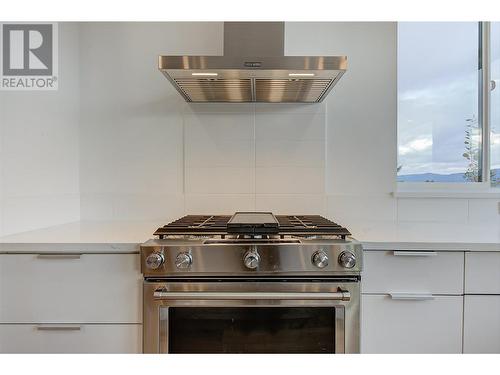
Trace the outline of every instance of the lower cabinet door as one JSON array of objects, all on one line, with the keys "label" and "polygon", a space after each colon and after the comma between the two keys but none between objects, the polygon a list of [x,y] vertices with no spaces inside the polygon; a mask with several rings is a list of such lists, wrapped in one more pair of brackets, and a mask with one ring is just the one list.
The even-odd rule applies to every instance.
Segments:
[{"label": "lower cabinet door", "polygon": [[45,324],[41,325],[31,324],[0,324],[0,353],[142,353],[142,325],[134,324],[87,324],[83,325],[63,324]]},{"label": "lower cabinet door", "polygon": [[500,295],[465,295],[464,324],[464,353],[500,353]]},{"label": "lower cabinet door", "polygon": [[366,353],[462,353],[462,324],[463,296],[406,295],[400,292],[396,295],[362,295],[361,352]]}]

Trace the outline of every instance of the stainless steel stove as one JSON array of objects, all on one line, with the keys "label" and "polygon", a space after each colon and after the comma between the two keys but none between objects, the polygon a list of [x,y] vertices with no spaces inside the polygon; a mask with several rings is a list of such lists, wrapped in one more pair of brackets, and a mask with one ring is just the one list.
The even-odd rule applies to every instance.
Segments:
[{"label": "stainless steel stove", "polygon": [[159,238],[150,240],[141,246],[141,262],[144,279],[144,353],[359,353],[359,330],[360,276],[362,261],[362,246],[351,237],[348,230],[318,215],[275,215],[264,212],[238,212],[232,216],[214,215],[189,215],[158,229],[154,234]]}]

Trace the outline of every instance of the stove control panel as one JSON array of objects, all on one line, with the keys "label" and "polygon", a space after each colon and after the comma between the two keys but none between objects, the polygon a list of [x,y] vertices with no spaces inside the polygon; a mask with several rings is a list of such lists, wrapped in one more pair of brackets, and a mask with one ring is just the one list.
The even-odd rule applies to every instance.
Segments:
[{"label": "stove control panel", "polygon": [[286,239],[255,239],[250,240],[242,239],[235,240],[231,239],[191,241],[154,240],[141,246],[141,268],[145,277],[210,276],[218,275],[232,277],[247,275],[267,275],[278,276],[282,274],[289,276],[316,275],[348,275],[360,273],[362,268],[362,246],[356,242],[330,241],[311,239],[290,240]]}]

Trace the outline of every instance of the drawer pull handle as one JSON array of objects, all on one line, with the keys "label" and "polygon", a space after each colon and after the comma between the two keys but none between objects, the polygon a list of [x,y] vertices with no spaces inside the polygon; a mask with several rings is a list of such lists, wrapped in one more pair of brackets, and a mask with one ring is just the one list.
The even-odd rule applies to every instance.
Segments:
[{"label": "drawer pull handle", "polygon": [[392,252],[394,256],[409,256],[422,257],[426,257],[437,256],[437,252],[435,251],[398,251],[396,250]]},{"label": "drawer pull handle", "polygon": [[79,331],[81,330],[81,326],[79,325],[37,325],[36,328],[39,331]]},{"label": "drawer pull handle", "polygon": [[404,293],[389,293],[389,297],[390,296],[392,300],[399,300],[418,301],[433,300],[435,297],[431,294],[426,294],[420,293],[422,294]]},{"label": "drawer pull handle", "polygon": [[37,258],[40,259],[56,259],[60,260],[67,259],[79,259],[81,258],[81,254],[75,254],[77,253],[69,254],[62,254],[49,253],[45,254],[37,254]]}]

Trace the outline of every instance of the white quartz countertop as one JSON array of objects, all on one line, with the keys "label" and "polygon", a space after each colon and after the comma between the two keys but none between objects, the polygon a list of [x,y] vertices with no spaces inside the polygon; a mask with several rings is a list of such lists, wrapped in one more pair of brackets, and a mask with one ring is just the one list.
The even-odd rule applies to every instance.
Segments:
[{"label": "white quartz countertop", "polygon": [[139,245],[149,239],[157,228],[165,224],[160,222],[132,221],[98,221],[86,222],[82,221],[69,223],[36,230],[0,237],[0,253],[16,252],[70,252],[93,253],[122,253],[139,252]]},{"label": "white quartz countertop", "polygon": [[347,226],[355,238],[363,243],[364,249],[373,250],[389,249],[387,250],[444,250],[483,251],[500,251],[500,221],[494,223],[486,222],[478,224],[452,223],[428,222],[367,222],[355,223]]},{"label": "white quartz countertop", "polygon": [[[153,232],[164,223],[160,222],[130,221],[103,221],[101,222],[75,222],[17,234],[0,237],[0,253],[78,252],[83,253],[131,253],[139,251],[139,245],[152,237]],[[500,223],[485,223],[476,225],[455,223],[449,223],[407,222],[403,223],[383,222],[359,222],[346,224],[356,239],[362,242],[365,249],[370,250],[421,250],[500,251]]]}]

